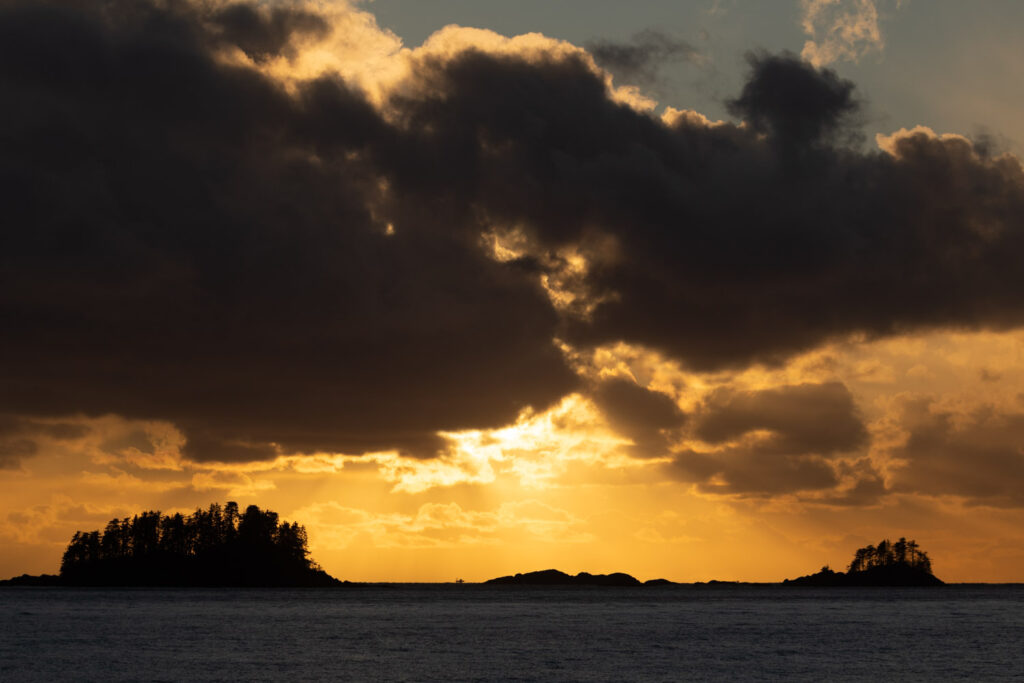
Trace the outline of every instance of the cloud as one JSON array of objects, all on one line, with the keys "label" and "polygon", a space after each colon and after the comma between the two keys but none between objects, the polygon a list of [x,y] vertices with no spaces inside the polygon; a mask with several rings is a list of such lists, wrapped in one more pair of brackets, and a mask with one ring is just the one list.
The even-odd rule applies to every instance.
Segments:
[{"label": "cloud", "polygon": [[900,416],[900,423],[907,435],[905,442],[889,453],[895,460],[892,471],[894,490],[932,495],[960,496],[975,504],[1016,507],[1024,506],[1020,483],[1024,478],[1024,413],[999,410],[981,405],[965,412],[949,410],[926,398],[906,401]]},{"label": "cloud", "polygon": [[[173,424],[185,436],[185,456],[195,461],[272,461],[281,454],[398,452],[422,458],[446,452],[445,434],[512,425],[528,407],[540,413],[586,385],[571,369],[565,349],[586,351],[624,341],[700,371],[776,362],[834,339],[879,337],[933,328],[1008,328],[1024,323],[1024,281],[1017,258],[1024,248],[1024,177],[1018,160],[919,128],[880,139],[881,151],[849,145],[857,98],[849,83],[787,55],[753,57],[750,80],[732,106],[747,123],[710,125],[695,115],[658,120],[618,90],[583,49],[534,34],[509,39],[487,31],[447,28],[416,51],[401,50],[363,14],[296,6],[280,11],[255,4],[108,2],[7,2],[0,9],[0,94],[15,105],[0,112],[0,175],[7,194],[0,258],[0,316],[9,323],[0,342],[1,411],[34,417],[115,415]],[[387,76],[372,83],[358,59],[308,60],[341,39],[338,26],[355,26]],[[598,392],[624,435],[650,424]],[[806,459],[793,464],[795,475],[810,484],[828,480],[827,463]],[[496,257],[493,235],[517,235],[516,252]]]},{"label": "cloud", "polygon": [[210,471],[212,472],[196,472],[191,479],[191,485],[194,490],[202,492],[217,491],[219,495],[224,494],[228,499],[251,498],[261,492],[265,492],[276,488],[273,482],[265,479],[256,479],[244,473]]},{"label": "cloud", "polygon": [[694,435],[707,443],[718,444],[735,440],[754,431],[769,431],[770,438],[761,442],[760,450],[794,455],[812,453],[828,456],[857,449],[867,444],[868,436],[850,392],[845,385],[837,382],[819,384],[801,384],[757,391],[737,392],[726,389],[714,392],[705,402]]},{"label": "cloud", "polygon": [[[115,12],[119,4],[8,3],[0,12],[6,69],[0,78],[5,97],[23,104],[5,117],[3,177],[16,201],[6,207],[3,271],[12,280],[0,308],[19,332],[4,338],[4,355],[13,359],[3,407],[32,414],[115,413],[132,418],[169,419],[187,434],[186,455],[196,460],[249,460],[274,457],[278,449],[355,452],[395,448],[426,456],[442,444],[435,431],[507,424],[526,404],[542,408],[571,390],[575,381],[552,342],[557,318],[538,283],[514,265],[489,260],[473,239],[424,206],[412,207],[392,236],[370,206],[386,177],[367,160],[369,151],[402,156],[393,132],[364,98],[336,78],[305,82],[292,94],[254,69],[225,64],[216,57],[224,41],[250,39],[245,22],[213,33],[199,4],[139,5],[139,12]],[[284,20],[281,31],[300,25]]]},{"label": "cloud", "polygon": [[[701,491],[727,494],[764,495],[833,489],[840,484],[840,474],[829,460],[868,446],[868,435],[848,389],[840,383],[795,385],[745,392],[722,389],[712,392],[700,408],[691,437],[703,442],[678,452],[667,470],[670,476],[697,483]],[[857,490],[847,494],[851,500],[866,497],[871,491]]]},{"label": "cloud", "polygon": [[699,51],[687,42],[678,40],[663,32],[653,29],[648,29],[635,34],[630,42],[594,41],[584,45],[599,66],[611,72],[617,78],[625,82],[650,85],[657,81],[659,69],[666,63],[677,61],[701,62],[702,57]]},{"label": "cloud", "polygon": [[847,479],[849,484],[839,490],[811,500],[824,505],[846,507],[863,507],[877,504],[890,492],[883,475],[874,465],[871,461],[865,458],[851,463],[839,463],[837,468],[840,475]]},{"label": "cloud", "polygon": [[658,457],[666,454],[671,440],[671,434],[684,424],[686,417],[675,402],[665,394],[645,389],[631,380],[611,379],[599,383],[593,390],[593,400],[605,417],[610,427],[618,433],[634,442],[628,449],[629,454],[639,457]]},{"label": "cloud", "polygon": [[822,491],[832,489],[840,483],[833,467],[819,456],[797,457],[767,457],[754,446],[739,446],[722,449],[711,454],[694,451],[680,451],[673,462],[664,468],[670,478],[696,483],[699,491],[713,494],[764,497],[810,491]]},{"label": "cloud", "polygon": [[[805,42],[801,55],[806,60],[816,66],[821,66],[842,60],[855,62],[869,52],[883,50],[884,43],[879,20],[879,3],[874,0],[801,0],[802,17],[801,22],[803,30],[811,38]],[[896,8],[900,6],[900,0],[896,0]]]},{"label": "cloud", "polygon": [[0,469],[15,469],[19,467],[23,458],[33,455],[37,452],[38,448],[36,443],[27,439],[13,438],[0,441]]},{"label": "cloud", "polygon": [[860,107],[853,97],[854,84],[837,76],[833,71],[827,69],[817,70],[810,69],[794,55],[785,53],[779,56],[752,54],[747,57],[751,68],[750,77],[738,97],[727,102],[729,112],[742,118],[756,131],[766,135],[778,144],[783,153],[832,142],[838,133],[849,129],[850,120]]},{"label": "cloud", "polygon": [[31,420],[12,415],[0,414],[0,469],[18,469],[25,458],[35,455],[40,449],[40,443],[50,441],[68,441],[83,437],[89,430],[87,426],[74,423],[50,420]]},{"label": "cloud", "polygon": [[229,45],[237,46],[250,58],[257,62],[281,55],[294,57],[296,50],[292,43],[293,39],[309,36],[322,39],[329,31],[329,23],[324,17],[298,8],[279,6],[272,7],[240,4],[230,4],[214,10],[211,17],[217,36]]},{"label": "cloud", "polygon": [[127,513],[129,508],[115,504],[94,504],[74,500],[67,495],[53,494],[48,497],[49,502],[38,503],[7,514],[5,518],[0,520],[0,533],[7,534],[19,543],[50,543],[63,548],[72,532],[68,528],[95,528],[102,525],[113,516],[119,516]]},{"label": "cloud", "polygon": [[[1019,208],[1024,207],[1024,183],[1017,159],[989,156],[962,141],[915,132],[899,136],[898,153],[861,152],[843,145],[848,118],[856,111],[849,84],[786,55],[757,57],[746,93],[764,93],[769,82],[805,97],[805,107],[783,106],[769,98],[744,97],[744,114],[764,126],[705,125],[687,116],[668,126],[610,102],[602,83],[582,61],[565,60],[543,67],[469,52],[426,72],[434,97],[407,104],[426,149],[465,151],[464,164],[455,155],[424,200],[472,187],[473,205],[498,226],[517,226],[536,265],[567,245],[578,245],[589,261],[579,287],[601,302],[578,316],[564,315],[566,342],[580,347],[626,342],[648,346],[700,370],[776,361],[829,340],[857,334],[871,338],[931,327],[1019,325],[1021,310],[1009,299],[1020,278],[1004,257],[1020,250]],[[518,95],[511,99],[495,83]]]}]

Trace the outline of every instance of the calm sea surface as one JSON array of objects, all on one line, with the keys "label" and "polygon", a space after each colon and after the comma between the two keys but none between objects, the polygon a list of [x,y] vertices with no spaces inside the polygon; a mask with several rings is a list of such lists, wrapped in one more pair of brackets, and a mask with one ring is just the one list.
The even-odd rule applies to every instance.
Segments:
[{"label": "calm sea surface", "polygon": [[494,588],[472,585],[394,585],[340,589],[196,590],[121,589],[0,589],[0,681],[107,680],[469,680],[580,681],[742,679],[749,680],[1024,679],[1024,586],[952,586],[939,589],[786,589],[779,587],[671,587],[628,589],[546,589]]}]

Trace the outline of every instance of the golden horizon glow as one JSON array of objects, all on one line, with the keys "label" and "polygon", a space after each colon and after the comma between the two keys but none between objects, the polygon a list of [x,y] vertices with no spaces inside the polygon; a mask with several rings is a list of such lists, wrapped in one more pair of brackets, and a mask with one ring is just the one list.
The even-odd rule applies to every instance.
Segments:
[{"label": "golden horizon glow", "polygon": [[[734,373],[694,374],[644,349],[619,344],[576,359],[582,377],[626,376],[670,396],[690,415],[716,390],[756,391],[844,377],[873,438],[868,448],[832,463],[845,471],[836,489],[767,495],[719,494],[664,476],[665,458],[635,458],[621,451],[631,443],[611,430],[594,404],[575,393],[544,412],[524,411],[514,423],[500,429],[442,433],[450,447],[435,459],[417,459],[396,454],[282,454],[272,461],[249,463],[196,463],[182,457],[183,437],[168,423],[131,421],[113,416],[69,420],[90,429],[78,440],[52,440],[17,470],[0,471],[5,496],[0,506],[0,540],[5,548],[0,573],[53,572],[72,531],[102,527],[107,519],[153,509],[187,512],[210,502],[232,499],[267,507],[307,526],[314,558],[332,575],[359,581],[476,581],[514,572],[550,568],[573,572],[625,571],[641,578],[663,577],[681,581],[724,580],[775,581],[813,571],[823,564],[844,565],[853,549],[887,536],[915,537],[932,555],[937,574],[946,581],[1016,581],[1024,569],[1023,511],[1000,500],[898,490],[901,460],[893,456],[908,437],[904,408],[927,398],[924,415],[952,414],[955,429],[969,429],[979,409],[1024,412],[1019,386],[1024,377],[1024,334],[1012,333],[936,333],[871,342],[842,342],[804,354],[779,367],[754,367]],[[856,483],[858,461],[874,465],[893,490],[875,501],[852,506],[833,501]],[[767,437],[757,430],[738,441],[710,444],[685,436],[672,449],[696,447],[710,454]]]}]

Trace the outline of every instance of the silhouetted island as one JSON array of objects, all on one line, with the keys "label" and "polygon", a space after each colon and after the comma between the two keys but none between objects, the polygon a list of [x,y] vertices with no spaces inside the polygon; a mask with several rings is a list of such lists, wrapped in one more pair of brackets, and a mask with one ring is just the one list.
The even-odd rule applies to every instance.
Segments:
[{"label": "silhouetted island", "polygon": [[782,582],[786,585],[828,587],[841,586],[939,586],[945,583],[932,574],[930,560],[926,552],[920,550],[916,542],[901,538],[895,544],[886,539],[875,546],[870,545],[857,550],[846,573],[836,572],[825,566],[818,573]]},{"label": "silhouetted island", "polygon": [[649,585],[668,585],[673,583],[665,579],[654,579],[646,582],[642,582],[630,575],[620,572],[596,575],[585,572],[573,576],[554,569],[550,569],[494,578],[484,582],[485,584],[500,585],[533,586],[591,586],[614,587],[627,587]]},{"label": "silhouetted island", "polygon": [[198,587],[203,586],[236,587],[318,587],[338,585],[342,583],[325,572],[309,558],[306,529],[298,523],[279,522],[277,513],[251,505],[240,515],[237,503],[229,502],[223,508],[215,503],[186,517],[180,514],[164,515],[156,511],[147,511],[129,518],[111,520],[103,531],[75,532],[63,556],[59,576],[45,575],[35,577],[24,575],[0,583],[7,585],[122,586]]}]

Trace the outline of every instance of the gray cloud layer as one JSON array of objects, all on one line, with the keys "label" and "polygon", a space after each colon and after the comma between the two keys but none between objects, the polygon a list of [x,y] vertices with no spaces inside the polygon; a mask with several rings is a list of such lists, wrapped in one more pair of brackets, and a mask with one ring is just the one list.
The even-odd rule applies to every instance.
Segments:
[{"label": "gray cloud layer", "polygon": [[[1024,271],[1021,267],[1024,182],[1016,161],[987,157],[963,142],[918,135],[898,141],[896,157],[846,146],[857,109],[851,84],[787,55],[753,57],[750,81],[732,105],[751,125],[708,128],[683,118],[671,127],[611,100],[603,81],[580,56],[534,61],[467,50],[448,59],[421,60],[388,119],[337,78],[305,82],[293,94],[253,69],[218,63],[213,51],[233,43],[258,60],[289,49],[289,34],[322,32],[324,23],[313,14],[240,5],[215,11],[185,2],[5,2],[0,3],[0,94],[0,181],[6,204],[0,243],[0,369],[4,382],[0,411],[39,415],[114,413],[171,420],[186,431],[191,458],[242,460],[270,457],[274,449],[359,451],[393,447],[428,455],[438,446],[435,431],[507,424],[524,405],[543,407],[579,385],[552,342],[555,335],[581,346],[621,341],[647,345],[698,369],[776,360],[840,334],[887,335],[925,327],[1006,327],[1024,320]],[[597,241],[614,246],[594,255],[584,286],[603,300],[588,318],[557,312],[537,281],[557,249]],[[480,247],[481,234],[495,226],[520,226],[532,244],[529,256],[502,264]],[[816,482],[828,479],[821,466],[800,461],[792,476]]]}]

